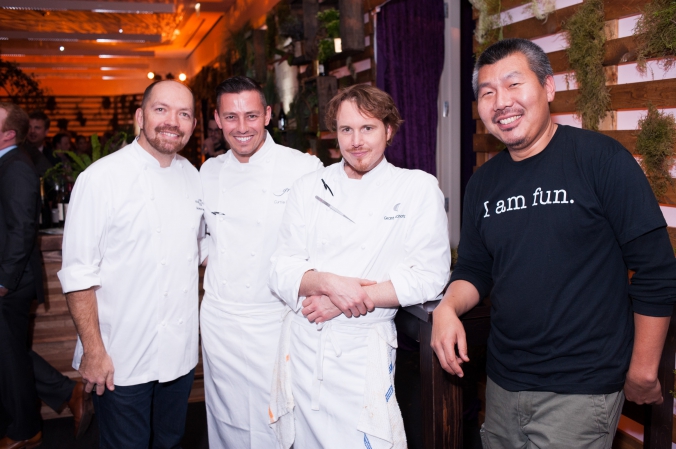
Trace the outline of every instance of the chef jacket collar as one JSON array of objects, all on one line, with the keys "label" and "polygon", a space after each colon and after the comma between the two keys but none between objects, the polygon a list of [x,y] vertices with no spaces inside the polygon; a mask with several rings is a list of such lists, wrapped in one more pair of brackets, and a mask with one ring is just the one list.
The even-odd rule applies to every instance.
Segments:
[{"label": "chef jacket collar", "polygon": [[[137,155],[140,159],[144,165],[149,166],[152,168],[161,169],[159,161],[154,157],[147,151],[138,143],[138,136],[131,144]],[[180,165],[175,154],[170,165],[171,168],[176,164]]]},{"label": "chef jacket collar", "polygon": [[[257,164],[263,161],[268,155],[275,143],[268,131],[266,129],[266,138],[263,144],[260,149],[249,158],[248,164]],[[232,163],[241,164],[238,159],[234,156],[232,151],[228,151],[226,154],[228,157],[228,162]]]}]

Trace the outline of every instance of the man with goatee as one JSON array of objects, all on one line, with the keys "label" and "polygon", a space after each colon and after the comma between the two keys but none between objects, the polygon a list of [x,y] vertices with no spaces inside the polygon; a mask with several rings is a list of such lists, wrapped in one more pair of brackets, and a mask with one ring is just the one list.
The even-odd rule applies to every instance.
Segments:
[{"label": "man with goatee", "polygon": [[148,448],[152,437],[152,448],[178,448],[184,432],[187,403],[198,358],[198,266],[201,260],[199,245],[202,214],[202,194],[198,172],[187,160],[177,154],[186,144],[195,127],[194,99],[190,90],[178,82],[162,81],[147,88],[135,118],[142,132],[133,143],[96,162],[79,176],[72,193],[63,241],[63,267],[58,274],[79,336],[73,363],[81,375],[88,391],[95,390],[94,401],[100,432],[100,448]]}]

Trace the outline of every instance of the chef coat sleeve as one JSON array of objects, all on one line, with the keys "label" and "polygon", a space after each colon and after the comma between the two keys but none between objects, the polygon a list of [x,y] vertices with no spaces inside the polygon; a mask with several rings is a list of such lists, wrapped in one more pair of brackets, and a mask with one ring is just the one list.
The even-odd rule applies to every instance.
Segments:
[{"label": "chef coat sleeve", "polygon": [[64,293],[82,290],[101,285],[100,274],[100,266],[105,245],[108,216],[108,209],[110,202],[110,190],[105,180],[105,176],[100,170],[92,172],[91,168],[79,175],[72,192],[65,225],[62,249],[62,269],[57,273]]},{"label": "chef coat sleeve", "polygon": [[277,247],[271,258],[271,267],[269,279],[269,287],[273,294],[285,302],[296,312],[302,304],[302,299],[299,300],[299,291],[302,278],[305,273],[315,268],[309,260],[310,256],[307,246],[308,214],[306,205],[302,198],[310,194],[304,191],[303,186],[308,184],[303,182],[303,177],[293,185],[288,199],[277,239]]},{"label": "chef coat sleeve", "polygon": [[389,272],[390,278],[401,306],[407,306],[433,300],[442,292],[450,276],[450,248],[448,236],[447,217],[444,207],[444,197],[438,186],[436,178],[426,174],[420,179],[416,179],[416,184],[411,186],[409,191],[417,193],[409,200],[411,205],[406,207],[406,218],[408,226],[405,243],[406,258]]}]

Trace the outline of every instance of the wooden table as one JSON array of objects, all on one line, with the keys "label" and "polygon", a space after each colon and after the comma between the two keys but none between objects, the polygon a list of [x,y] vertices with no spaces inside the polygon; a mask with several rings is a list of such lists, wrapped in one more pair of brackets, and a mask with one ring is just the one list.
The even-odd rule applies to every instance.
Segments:
[{"label": "wooden table", "polygon": [[[419,305],[410,306],[402,309],[405,313],[398,313],[397,324],[399,329],[420,343],[420,362],[423,447],[427,449],[459,449],[463,447],[462,435],[463,411],[462,390],[458,378],[449,374],[443,370],[430,344],[433,318],[432,313],[438,304],[438,300]],[[460,318],[466,331],[468,345],[481,345],[486,344],[490,327],[490,306],[485,300]]]}]

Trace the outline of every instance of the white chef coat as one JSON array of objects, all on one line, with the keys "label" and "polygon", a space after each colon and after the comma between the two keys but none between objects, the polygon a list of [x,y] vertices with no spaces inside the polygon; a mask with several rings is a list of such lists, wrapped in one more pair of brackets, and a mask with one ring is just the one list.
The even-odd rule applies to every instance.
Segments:
[{"label": "white chef coat", "polygon": [[[334,448],[355,447],[401,447],[406,443],[391,437],[401,419],[398,407],[389,410],[392,429],[389,440],[362,429],[383,428],[382,423],[369,422],[361,411],[369,406],[384,411],[394,394],[392,382],[396,339],[392,321],[398,309],[380,308],[359,318],[348,318],[342,315],[325,324],[321,330],[302,316],[302,300],[298,295],[301,280],[305,272],[311,269],[381,282],[391,280],[401,305],[406,306],[435,299],[447,282],[450,274],[450,252],[443,198],[435,178],[421,171],[396,168],[385,160],[359,180],[348,178],[342,162],[301,178],[293,187],[280,231],[278,247],[272,258],[270,289],[294,310],[296,315],[290,324],[288,354],[280,353],[277,366],[286,359],[292,399],[281,395],[282,405],[271,400],[271,415],[284,409],[283,403],[294,404],[295,446],[299,449],[314,447]],[[377,357],[382,360],[389,347],[389,357],[377,375],[371,375],[368,360]],[[381,405],[373,405],[371,388],[375,385],[386,385]],[[329,203],[336,211],[319,201],[316,196]],[[272,421],[278,420],[279,416],[270,416]]]},{"label": "white chef coat", "polygon": [[267,285],[271,254],[275,249],[278,231],[291,186],[300,177],[323,166],[318,158],[276,144],[268,133],[263,146],[245,163],[240,163],[231,152],[208,160],[202,167],[200,173],[203,187],[208,234],[209,258],[204,281],[205,294],[201,311],[201,329],[210,448],[276,448],[276,437],[268,425],[268,408],[273,368],[285,304],[271,293]]},{"label": "white chef coat", "polygon": [[[198,171],[184,158],[176,155],[169,167],[161,168],[158,161],[135,142],[93,164],[79,176],[72,193],[63,239],[63,265],[58,274],[64,293],[96,287],[99,321],[103,343],[114,364],[114,384],[124,386],[156,381],[167,382],[186,374],[197,365],[198,357],[198,287],[199,243],[202,215],[202,194]],[[82,344],[78,338],[72,367],[78,370],[82,354]]]}]

